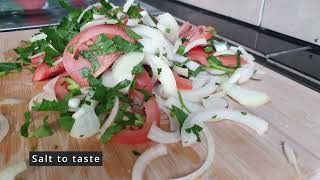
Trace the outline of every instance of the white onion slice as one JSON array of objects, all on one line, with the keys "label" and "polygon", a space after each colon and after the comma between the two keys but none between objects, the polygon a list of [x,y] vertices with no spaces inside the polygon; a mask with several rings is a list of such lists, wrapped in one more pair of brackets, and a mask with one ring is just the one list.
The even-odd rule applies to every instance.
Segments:
[{"label": "white onion slice", "polygon": [[227,50],[228,50],[228,46],[227,42],[219,42],[214,40],[213,42],[216,52],[223,52]]},{"label": "white onion slice", "polygon": [[219,70],[215,69],[209,69],[208,67],[207,71],[209,74],[216,75],[221,75],[226,74],[226,71]]},{"label": "white onion slice", "polygon": [[179,66],[175,66],[174,65],[173,70],[180,75],[185,76],[183,77],[188,77],[188,69],[187,68],[177,67]]},{"label": "white onion slice", "polygon": [[[124,80],[128,80],[132,81],[133,79],[132,70],[134,67],[135,66],[142,62],[144,58],[144,53],[138,52],[130,52],[123,55],[115,62],[114,63],[112,67],[112,78],[116,81],[114,82],[118,83]],[[129,91],[129,87],[128,87],[121,90],[119,91],[126,93]]]},{"label": "white onion slice", "polygon": [[181,44],[182,46],[182,42],[181,38],[177,38],[175,42],[174,41],[173,52],[177,52],[178,49]]},{"label": "white onion slice", "polygon": [[227,83],[222,86],[223,89],[226,93],[228,95],[238,102],[242,105],[253,107],[257,107],[262,105],[265,104],[270,101],[270,100],[269,96],[265,93],[247,89],[234,84],[231,84]]},{"label": "white onion slice", "polygon": [[148,138],[155,142],[163,144],[167,144],[179,142],[181,138],[180,137],[180,132],[179,130],[174,132],[167,132],[158,127],[155,122],[154,122],[151,127],[148,134]]},{"label": "white onion slice", "polygon": [[27,169],[27,165],[25,161],[21,161],[17,163],[10,166],[6,168],[1,171],[0,172],[0,180],[14,180],[16,175],[18,175],[19,174]]},{"label": "white onion slice", "polygon": [[179,35],[179,29],[180,29],[178,24],[176,20],[171,14],[167,13],[163,13],[157,17],[158,23],[157,25],[158,29],[162,31],[167,39],[172,43],[174,43],[178,37]]},{"label": "white onion slice", "polygon": [[106,19],[99,19],[91,21],[87,23],[80,28],[80,31],[83,31],[91,27],[104,24],[116,24],[119,22],[116,20],[112,19],[108,19],[104,18]]},{"label": "white onion slice", "polygon": [[79,24],[82,19],[85,13],[90,10],[94,7],[97,7],[102,5],[100,3],[96,3],[91,5],[90,5],[82,11],[82,12],[79,16],[77,20],[77,21]]},{"label": "white onion slice", "polygon": [[41,33],[34,35],[29,39],[31,43],[32,42],[39,41],[39,40],[46,39],[47,35],[44,33]]},{"label": "white onion slice", "polygon": [[117,83],[115,79],[114,79],[112,75],[112,71],[110,70],[108,70],[104,72],[101,77],[103,86],[110,88],[111,88],[117,85]]},{"label": "white onion slice", "polygon": [[207,40],[204,38],[200,38],[202,39],[198,39],[194,41],[193,41],[186,46],[184,53],[186,53],[193,48],[200,45],[206,45],[207,44]]},{"label": "white onion slice", "polygon": [[[190,62],[186,63],[186,67],[191,70],[194,71],[200,66],[199,64],[193,61],[188,61]],[[174,59],[172,60],[182,63],[188,60],[188,58],[177,54],[175,54],[174,57]]]},{"label": "white onion slice", "polygon": [[149,65],[152,71],[152,76],[151,78],[153,83],[157,83],[156,82],[158,79],[159,74],[158,72],[158,68],[157,66],[151,58],[144,58],[143,63],[144,64]]},{"label": "white onion slice", "polygon": [[139,19],[128,19],[127,24],[125,25],[130,26],[132,26],[130,27],[138,25],[141,20]]},{"label": "white onion slice", "polygon": [[70,100],[69,98],[68,105],[70,108],[77,108],[80,104],[80,99],[78,98],[71,98]]},{"label": "white onion slice", "polygon": [[9,98],[5,98],[7,99],[0,98],[0,105],[11,105],[20,104],[25,102],[25,100],[19,99]]},{"label": "white onion slice", "polygon": [[56,97],[48,94],[46,92],[42,92],[38,94],[33,97],[30,101],[28,107],[29,111],[33,110],[32,109],[33,103],[36,102],[42,102],[43,98],[44,99],[51,101],[56,100]]},{"label": "white onion slice", "polygon": [[202,101],[203,106],[208,109],[210,108],[213,109],[220,109],[228,107],[228,103],[224,98],[220,98],[212,96],[207,97],[209,98],[203,98]]},{"label": "white onion slice", "polygon": [[142,154],[139,157],[136,161],[133,168],[132,173],[132,180],[143,180],[143,178],[144,172],[148,164],[153,160],[161,156],[163,156],[167,154],[167,150],[166,146],[162,144],[158,144],[148,149]]},{"label": "white onion slice", "polygon": [[142,20],[143,24],[148,25],[146,26],[156,27],[156,24],[155,23],[150,16],[147,11],[141,11],[140,13],[142,16]]},{"label": "white onion slice", "polygon": [[99,20],[104,19],[107,17],[105,15],[95,14],[93,14],[93,19],[95,20]]},{"label": "white onion slice", "polygon": [[49,80],[46,85],[44,85],[42,89],[43,89],[43,93],[44,91],[48,96],[53,97],[50,99],[56,99],[55,90],[54,92],[54,87],[56,83],[60,76],[61,75],[57,76],[54,78]]},{"label": "white onion slice", "polygon": [[117,97],[116,96],[114,105],[111,111],[109,116],[102,126],[99,131],[98,137],[100,138],[102,135],[111,124],[113,123],[117,113],[119,109],[119,98]]},{"label": "white onion slice", "polygon": [[213,56],[230,55],[235,55],[236,53],[236,51],[231,49],[226,49],[228,50],[221,51],[217,51],[213,53]]},{"label": "white onion slice", "polygon": [[207,156],[204,162],[199,169],[198,169],[190,174],[183,177],[177,178],[171,180],[188,180],[195,179],[201,175],[211,167],[209,166],[213,163],[215,154],[215,143],[213,138],[208,128],[204,125],[201,127],[203,128],[202,130],[206,139],[207,143]]},{"label": "white onion slice", "polygon": [[183,98],[184,99],[193,102],[201,102],[202,98],[203,98],[210,95],[210,94],[214,93],[217,87],[216,82],[218,81],[214,78],[211,78],[208,83],[204,86],[198,89],[186,90],[182,90],[180,91]]},{"label": "white onion slice", "polygon": [[204,125],[203,122],[217,122],[217,121],[225,119],[234,121],[242,124],[247,126],[251,128],[257,132],[257,134],[261,135],[265,133],[267,131],[268,127],[268,123],[262,119],[253,115],[249,113],[244,113],[236,110],[226,109],[221,109],[211,110],[207,109],[207,110],[189,115],[187,119],[185,121],[181,129],[181,134],[183,146],[189,146],[197,142],[197,138],[195,134],[186,132],[186,129],[193,127],[196,124],[202,127]]},{"label": "white onion slice", "polygon": [[[145,54],[145,59],[148,59],[148,61],[153,61],[153,62],[157,67],[157,69],[161,69],[161,71],[158,77],[159,81],[161,82],[161,86],[163,87],[164,94],[168,96],[173,96],[177,95],[177,91],[176,82],[173,73],[170,68],[163,60],[156,56],[151,54]],[[119,61],[118,59],[117,63]]]},{"label": "white onion slice", "polygon": [[129,9],[133,4],[135,0],[127,0],[123,7],[123,12],[127,12]]},{"label": "white onion slice", "polygon": [[[164,103],[164,104],[167,108],[171,109],[173,105],[181,109],[183,109],[181,104],[179,100],[175,97],[171,97],[167,99]],[[191,112],[195,112],[203,110],[203,107],[200,105],[189,101],[185,99],[183,99],[185,105]]]},{"label": "white onion slice", "polygon": [[94,108],[85,104],[76,112],[71,116],[75,119],[75,120],[71,130],[70,132],[70,136],[77,138],[85,138],[90,137],[98,133],[100,127],[100,123],[99,119],[95,113]]},{"label": "white onion slice", "polygon": [[0,142],[4,139],[7,134],[9,130],[9,124],[8,120],[4,115],[0,113]]}]

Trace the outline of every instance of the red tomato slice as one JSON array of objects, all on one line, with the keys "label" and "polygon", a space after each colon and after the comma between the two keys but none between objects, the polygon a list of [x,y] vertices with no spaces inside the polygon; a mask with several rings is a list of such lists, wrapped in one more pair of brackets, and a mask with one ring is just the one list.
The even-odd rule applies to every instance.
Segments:
[{"label": "red tomato slice", "polygon": [[192,90],[192,81],[188,79],[181,77],[176,73],[174,71],[174,76],[176,81],[177,89],[182,90]]},{"label": "red tomato slice", "polygon": [[62,99],[66,96],[69,92],[67,88],[67,84],[68,85],[66,81],[65,82],[65,77],[70,75],[66,74],[68,73],[64,73],[60,75],[54,87],[54,90],[57,98],[61,100]]},{"label": "red tomato slice", "polygon": [[[87,78],[82,78],[80,74],[80,70],[85,67],[91,69],[91,63],[87,60],[80,56],[78,60],[74,58],[80,49],[85,49],[86,43],[92,43],[92,40],[97,36],[101,34],[107,34],[108,38],[112,38],[113,36],[118,35],[130,42],[134,42],[135,40],[128,36],[124,29],[117,25],[99,25],[87,29],[77,34],[73,38],[68,44],[64,52],[63,58],[63,62],[66,70],[74,80],[82,86],[88,86]],[[97,58],[100,64],[100,66],[96,72],[94,72],[94,76],[97,76],[104,72],[115,60],[117,60],[121,53],[117,52],[118,53],[113,53],[108,55],[102,56],[98,56]],[[68,52],[68,47],[73,46],[73,53]]]},{"label": "red tomato slice", "polygon": [[185,41],[184,44],[185,46],[189,44],[191,42],[201,38],[204,38],[208,40],[208,39],[212,38],[213,35],[211,31],[209,31],[208,27],[204,26],[192,26],[189,22],[185,22],[180,28],[179,37],[187,39],[186,43]]},{"label": "red tomato slice", "polygon": [[148,73],[144,70],[141,74],[135,75],[136,84],[135,88],[140,90],[143,89],[147,90],[150,94],[152,94],[153,86],[151,78],[150,78]]},{"label": "red tomato slice", "polygon": [[191,60],[196,61],[203,65],[208,66],[208,62],[207,59],[211,54],[212,53],[207,53],[205,52],[203,47],[197,46],[199,47],[196,47],[190,50],[187,55]]},{"label": "red tomato slice", "polygon": [[41,63],[41,61],[42,63],[45,56],[45,54],[43,54],[38,56],[37,56],[33,58],[31,58],[31,64],[33,65],[37,65]]},{"label": "red tomato slice", "polygon": [[135,90],[131,90],[129,94],[129,98],[131,99],[133,103],[132,102],[133,111],[134,113],[143,114],[144,108],[144,97],[143,93],[139,92],[141,91]]},{"label": "red tomato slice", "polygon": [[[233,67],[237,66],[237,60],[236,55],[231,55],[227,56],[218,56],[217,59],[219,59],[225,67],[226,66]],[[241,57],[240,62],[241,65],[246,64],[246,61],[242,58]]]},{"label": "red tomato slice", "polygon": [[64,72],[65,72],[65,70],[64,66],[62,62],[61,62],[55,66],[51,67],[49,67],[46,63],[42,63],[39,65],[37,67],[34,73],[33,74],[32,81],[39,81],[52,77],[56,76]]},{"label": "red tomato slice", "polygon": [[116,134],[112,137],[110,141],[111,143],[122,144],[141,144],[146,142],[149,140],[147,136],[151,127],[151,126],[154,121],[158,123],[159,125],[160,119],[160,113],[157,102],[154,97],[151,97],[148,101],[144,103],[146,119],[145,120],[143,127],[137,130],[133,130],[125,129]]}]

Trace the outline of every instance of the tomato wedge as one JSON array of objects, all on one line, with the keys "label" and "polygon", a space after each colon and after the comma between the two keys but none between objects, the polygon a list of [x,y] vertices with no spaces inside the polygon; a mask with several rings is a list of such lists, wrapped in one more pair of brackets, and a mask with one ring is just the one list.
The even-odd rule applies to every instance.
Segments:
[{"label": "tomato wedge", "polygon": [[[219,59],[222,63],[222,65],[226,66],[233,67],[237,66],[237,59],[236,55],[229,55],[227,56],[218,56],[217,59]],[[240,62],[241,65],[246,64],[246,61],[242,58],[241,57]]]},{"label": "tomato wedge", "polygon": [[176,81],[177,89],[182,90],[192,90],[192,81],[188,79],[181,77],[176,73],[174,71],[174,76]]},{"label": "tomato wedge", "polygon": [[143,127],[137,130],[132,130],[126,129],[122,130],[118,133],[113,136],[110,141],[111,143],[122,144],[141,144],[146,142],[149,140],[147,136],[151,127],[152,123],[155,122],[159,125],[160,119],[160,110],[159,110],[157,102],[154,97],[151,97],[148,101],[144,103],[145,113],[145,121]]},{"label": "tomato wedge", "polygon": [[208,66],[208,63],[207,58],[213,53],[207,53],[205,52],[203,47],[199,46],[197,47],[196,47],[190,50],[187,55],[191,60],[196,61],[203,65]]},{"label": "tomato wedge", "polygon": [[209,39],[213,37],[213,33],[207,28],[209,27],[203,26],[194,26],[189,23],[190,22],[186,22],[180,27],[179,36],[180,38],[184,38],[188,41],[184,42],[184,44],[185,46],[189,44],[189,43],[194,41],[198,39],[204,38],[208,40]]},{"label": "tomato wedge", "polygon": [[65,72],[65,70],[64,66],[62,62],[60,62],[60,63],[52,67],[49,67],[46,63],[42,63],[38,65],[32,77],[32,81],[40,81],[51,77],[56,76],[64,72]]},{"label": "tomato wedge", "polygon": [[[128,35],[123,28],[117,25],[99,25],[87,29],[81,32],[74,36],[72,40],[67,45],[63,55],[63,62],[66,70],[74,80],[82,86],[88,86],[87,78],[82,78],[80,74],[80,70],[86,67],[87,68],[91,69],[91,63],[86,59],[80,56],[76,61],[75,57],[78,53],[80,49],[85,49],[85,47],[93,41],[98,35],[103,34],[107,34],[108,38],[112,38],[113,36],[118,35],[130,42],[134,42],[135,40],[128,36]],[[120,51],[112,54],[102,56],[98,56],[97,59],[99,62],[100,66],[94,73],[94,77],[99,75],[109,68],[109,66],[121,55]],[[69,48],[73,49],[72,53],[68,51]]]},{"label": "tomato wedge", "polygon": [[65,81],[65,77],[70,75],[68,73],[64,73],[60,75],[55,85],[54,86],[54,90],[57,98],[61,100],[66,96],[69,92],[67,88],[68,83]]}]

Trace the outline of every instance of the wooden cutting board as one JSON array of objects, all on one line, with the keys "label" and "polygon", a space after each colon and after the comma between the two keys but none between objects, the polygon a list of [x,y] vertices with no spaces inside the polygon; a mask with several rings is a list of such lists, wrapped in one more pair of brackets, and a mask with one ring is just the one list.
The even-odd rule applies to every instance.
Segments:
[{"label": "wooden cutting board", "polygon": [[[252,113],[264,119],[270,123],[269,130],[265,135],[259,136],[252,130],[244,126],[228,121],[207,124],[215,140],[216,150],[215,159],[210,169],[198,179],[218,179],[227,180],[231,179],[254,180],[287,180],[298,179],[295,170],[287,161],[284,155],[280,143],[284,141],[291,145],[297,154],[299,164],[304,179],[308,177],[320,168],[320,94],[309,89],[264,67],[258,65],[256,66],[267,73],[262,81],[251,81],[242,86],[263,91],[270,95],[272,102],[255,109],[243,107],[228,98],[230,105],[234,108]],[[19,175],[25,179],[36,180],[53,179],[51,180],[61,179],[65,180],[72,179],[130,179],[132,166],[137,157],[133,155],[132,150],[142,151],[154,144],[152,143],[137,146],[101,144],[94,138],[79,140],[72,138],[66,133],[57,128],[56,115],[51,113],[32,113],[33,121],[32,128],[40,125],[45,114],[50,114],[49,122],[56,130],[52,136],[37,140],[24,138],[19,135],[20,126],[24,121],[23,112],[27,111],[28,102],[34,95],[40,92],[44,82],[36,83],[31,82],[31,74],[28,70],[24,70],[20,73],[14,73],[4,77],[0,77],[0,98],[18,98],[26,102],[18,105],[1,105],[0,110],[10,121],[10,130],[7,136],[0,144],[0,170],[21,160],[28,158],[29,151],[34,148],[39,151],[65,151],[69,150],[80,151],[102,151],[104,160],[102,167],[29,167],[27,171]],[[193,148],[182,148],[180,144],[169,145],[169,154],[152,162],[145,172],[145,178],[150,180],[159,179],[167,179],[182,176],[191,172],[201,165],[206,155],[206,145],[204,141]],[[3,53],[17,46],[21,40],[27,40],[36,30],[0,33],[0,61],[4,61]]]}]

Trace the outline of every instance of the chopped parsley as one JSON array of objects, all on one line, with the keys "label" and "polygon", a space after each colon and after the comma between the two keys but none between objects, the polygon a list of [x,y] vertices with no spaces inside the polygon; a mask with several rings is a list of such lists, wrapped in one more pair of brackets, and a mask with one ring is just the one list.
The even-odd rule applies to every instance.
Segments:
[{"label": "chopped parsley", "polygon": [[241,112],[242,115],[247,115],[247,112]]},{"label": "chopped parsley", "polygon": [[64,77],[65,81],[69,83],[69,85],[67,87],[68,90],[71,91],[76,90],[80,90],[80,85],[71,78],[69,77],[65,77],[65,79]]},{"label": "chopped parsley", "polygon": [[170,28],[165,28],[165,32],[168,33],[170,33],[171,29],[170,31]]},{"label": "chopped parsley", "polygon": [[199,67],[194,70],[195,71],[188,69],[188,77],[194,76],[193,77],[197,76],[200,72],[202,72],[206,70],[203,66],[199,66]]},{"label": "chopped parsley", "polygon": [[200,133],[203,128],[196,124],[195,124],[190,128],[185,129],[186,131],[186,132],[190,134],[190,133],[194,133],[197,137],[197,141],[200,142],[201,142],[200,137]]},{"label": "chopped parsley", "polygon": [[208,56],[208,60],[209,66],[210,68],[224,71],[228,73],[233,73],[236,69],[236,68],[224,66],[220,60],[219,60],[214,56],[210,56],[209,58]]},{"label": "chopped parsley", "polygon": [[2,62],[0,62],[0,76],[8,74],[9,72],[20,71],[21,71],[22,67],[20,63],[3,62]]},{"label": "chopped parsley", "polygon": [[140,13],[141,8],[139,4],[135,5],[133,5],[135,4],[131,5],[127,12],[128,15],[130,19],[137,19],[142,17],[142,15]]},{"label": "chopped parsley", "polygon": [[183,56],[184,54],[184,52],[186,47],[182,45],[180,45],[177,50],[176,53]]},{"label": "chopped parsley", "polygon": [[49,136],[53,134],[53,130],[52,129],[49,125],[48,120],[47,122],[48,116],[46,116],[43,120],[43,125],[39,127],[34,131],[31,133],[31,137],[40,138]]},{"label": "chopped parsley", "polygon": [[131,29],[130,27],[125,26],[124,28],[127,33],[131,38],[138,39],[142,39],[142,37]]},{"label": "chopped parsley", "polygon": [[100,66],[100,64],[97,59],[93,52],[88,50],[83,50],[85,51],[81,51],[80,54],[83,57],[88,60],[91,64],[93,70],[96,71]]},{"label": "chopped parsley", "polygon": [[74,123],[75,120],[72,118],[72,114],[70,113],[62,113],[61,115],[60,113],[60,118],[58,120],[59,127],[68,132],[70,132]]},{"label": "chopped parsley", "polygon": [[99,1],[104,8],[108,10],[111,10],[112,9],[112,5],[108,2],[105,0],[99,0]]},{"label": "chopped parsley", "polygon": [[185,104],[184,102],[180,91],[178,91],[178,97],[182,108],[184,108],[188,113],[192,113],[191,112]]},{"label": "chopped parsley", "polygon": [[143,65],[142,63],[137,64],[139,65],[134,66],[131,72],[134,76],[135,75],[143,73],[144,70]]},{"label": "chopped parsley", "polygon": [[163,69],[159,68],[158,67],[157,72],[159,76],[160,74],[162,71],[162,70]]},{"label": "chopped parsley", "polygon": [[178,121],[180,125],[181,126],[182,126],[185,120],[188,116],[188,114],[187,114],[182,110],[176,106],[172,105],[172,109],[170,111],[171,115],[176,117],[176,118]]},{"label": "chopped parsley", "polygon": [[28,129],[30,125],[31,121],[31,117],[30,112],[25,112],[24,115],[25,121],[23,125],[21,126],[20,131],[21,136],[26,137],[28,137],[29,136]]},{"label": "chopped parsley", "polygon": [[136,51],[142,51],[142,47],[143,47],[140,43],[136,42],[138,43],[132,43],[122,38],[121,36],[117,35],[112,38],[112,40],[113,40],[115,44],[118,49],[118,50],[122,51],[126,53]]},{"label": "chopped parsley", "polygon": [[[63,100],[55,100],[51,101],[44,99],[40,102],[33,102],[32,110],[35,111],[54,111],[63,112],[67,112],[69,108],[68,106],[68,102],[70,98],[74,95],[76,95],[72,92],[65,96]],[[74,92],[76,92],[75,90]]]},{"label": "chopped parsley", "polygon": [[208,46],[204,48],[204,51],[207,53],[213,52],[213,48],[214,47]]},{"label": "chopped parsley", "polygon": [[148,101],[152,96],[146,89],[140,89],[142,90],[138,90],[144,95],[144,101]]},{"label": "chopped parsley", "polygon": [[237,67],[240,67],[241,63],[241,57],[240,56],[241,54],[239,50],[236,52],[236,63]]}]

